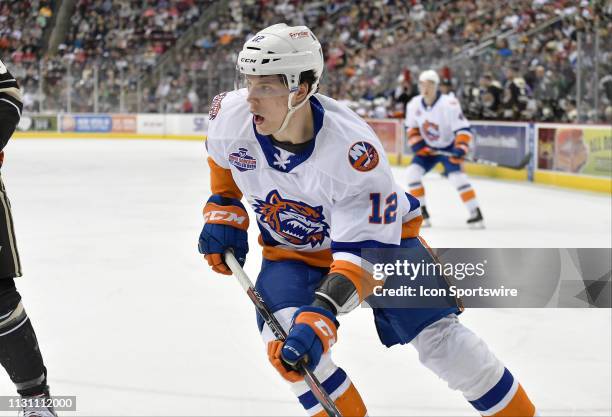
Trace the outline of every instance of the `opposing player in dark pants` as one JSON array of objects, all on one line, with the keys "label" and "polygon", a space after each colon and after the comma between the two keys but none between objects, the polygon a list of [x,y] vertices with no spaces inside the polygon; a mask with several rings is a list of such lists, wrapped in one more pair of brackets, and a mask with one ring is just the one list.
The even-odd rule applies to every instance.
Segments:
[{"label": "opposing player in dark pants", "polygon": [[[22,275],[20,259],[16,244],[10,203],[0,174],[0,362],[15,385],[18,393],[25,398],[39,399],[49,397],[49,389],[47,385],[47,374],[34,330],[21,301],[21,297],[15,286],[14,279]],[[13,133],[20,119],[22,109],[21,94],[17,82],[0,60],[0,168],[4,157],[3,149]],[[24,415],[45,417],[56,416],[52,408],[37,408],[25,406],[23,410]]]}]

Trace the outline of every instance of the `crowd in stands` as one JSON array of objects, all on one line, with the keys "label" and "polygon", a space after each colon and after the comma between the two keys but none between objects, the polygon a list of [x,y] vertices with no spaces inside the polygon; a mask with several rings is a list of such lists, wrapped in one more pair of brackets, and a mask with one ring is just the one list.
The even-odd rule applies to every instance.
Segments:
[{"label": "crowd in stands", "polygon": [[30,91],[35,90],[38,84],[39,70],[39,60],[45,48],[45,37],[49,32],[55,6],[55,0],[1,0],[0,5],[0,57],[11,64],[11,72],[18,77],[23,88]]},{"label": "crowd in stands", "polygon": [[[94,74],[98,80],[99,111],[118,111],[123,92],[134,92],[138,83],[157,65],[159,57],[198,20],[198,35],[185,47],[175,52],[174,58],[154,81],[139,88],[139,111],[204,112],[213,94],[232,87],[235,58],[244,41],[266,26],[282,21],[311,27],[323,45],[326,61],[326,70],[321,91],[344,101],[361,115],[373,117],[401,117],[407,101],[418,93],[416,82],[420,71],[432,66],[439,70],[442,81],[441,89],[455,94],[460,100],[467,116],[474,119],[576,121],[580,104],[584,110],[583,121],[612,120],[612,5],[602,0],[520,0],[504,3],[476,0],[437,1],[433,0],[379,0],[366,2],[357,0],[306,1],[290,0],[229,0],[226,7],[215,9],[215,17],[206,21],[206,12],[219,2],[199,0],[77,0],[64,41],[52,57],[41,55],[42,20],[37,31],[34,25],[20,25],[19,19],[39,22],[53,7],[53,0],[8,1],[24,6],[18,14],[1,2],[0,18],[13,22],[11,27],[28,27],[19,40],[10,35],[11,51],[31,54],[29,59],[41,62],[46,87],[45,102],[48,108],[63,105],[61,93],[52,98],[51,89],[66,91],[67,66],[71,69],[72,111],[92,111]],[[581,62],[583,84],[577,87],[578,43],[584,51]],[[25,90],[35,96],[35,73],[25,81]],[[3,24],[0,28],[0,47],[7,37]],[[31,109],[37,109],[34,99],[27,102]],[[599,112],[591,105],[598,99]],[[576,100],[578,90],[582,91],[581,99]]]},{"label": "crowd in stands", "polygon": [[[73,67],[82,67],[81,76],[77,77],[75,97],[86,97],[92,101],[91,91],[95,76],[100,80],[99,95],[103,98],[99,110],[106,112],[119,108],[122,88],[133,91],[139,78],[153,67],[157,61],[191,25],[195,23],[211,1],[205,0],[125,0],[121,1],[101,0],[78,0],[65,41],[59,45],[59,56],[73,63]],[[79,95],[79,88],[84,91]],[[87,107],[91,103],[84,103]]]},{"label": "crowd in stands", "polygon": [[[65,108],[66,103],[70,102],[72,111],[93,111],[94,91],[98,94],[99,112],[118,111],[123,90],[134,90],[138,79],[155,65],[159,57],[172,46],[175,42],[203,13],[212,0],[76,0],[63,42],[59,44],[55,54],[43,54],[40,48],[41,36],[37,38],[37,49],[30,48],[27,43],[17,41],[18,46],[31,52],[31,60],[37,65],[20,69],[19,61],[11,53],[11,62],[17,65],[21,82],[27,94],[26,107],[35,110],[40,108],[39,100],[44,100],[44,108],[49,109]],[[24,17],[17,27],[29,27],[27,13],[33,14],[32,6],[40,1],[25,1],[15,0],[14,6],[0,7],[13,17],[15,9],[24,9]],[[44,85],[43,98],[37,88],[40,80]],[[53,10],[53,2],[48,1],[48,9]],[[70,90],[70,98],[66,97]]]},{"label": "crowd in stands", "polygon": [[[510,2],[506,8],[484,0],[436,1],[385,1],[365,2],[342,0],[327,2],[309,2],[278,0],[232,0],[228,8],[213,21],[191,47],[184,50],[179,61],[187,64],[174,70],[161,84],[175,84],[163,91],[178,91],[173,109],[191,108],[192,99],[199,100],[200,109],[210,99],[209,79],[189,77],[189,73],[213,74],[214,79],[230,78],[237,53],[245,40],[254,35],[258,29],[280,21],[312,27],[323,45],[326,58],[326,71],[321,91],[345,101],[361,115],[373,117],[401,117],[407,100],[418,93],[416,82],[418,72],[433,64],[439,68],[444,90],[452,91],[464,104],[466,113],[473,119],[577,121],[576,76],[578,33],[582,33],[583,63],[583,109],[593,104],[595,87],[591,83],[594,65],[594,35],[596,19],[600,38],[599,74],[604,83],[598,86],[601,112],[585,111],[585,121],[612,119],[612,83],[605,80],[605,74],[611,74],[612,8],[604,3],[568,0],[522,0]],[[474,56],[469,54],[470,49],[488,41],[490,45]],[[463,54],[465,58],[449,62],[449,58]],[[168,95],[156,97],[173,102]],[[212,88],[213,94],[228,87],[223,88]]]},{"label": "crowd in stands", "polygon": [[[530,36],[515,36],[507,39],[499,39],[479,57],[468,59],[461,64],[455,65],[449,78],[456,88],[467,115],[476,119],[527,120],[576,122],[578,115],[577,106],[582,105],[583,121],[607,120],[612,122],[612,80],[605,74],[612,74],[612,3],[606,9],[594,8],[590,2],[583,1],[562,9],[560,15],[572,16],[567,19],[560,20]],[[582,84],[577,86],[577,73],[580,64]],[[595,110],[596,91],[599,95],[600,111]],[[578,52],[579,42],[583,53],[579,59]],[[595,42],[599,42],[599,47],[596,51]],[[577,100],[578,89],[582,92]],[[599,39],[595,39],[596,31]]]},{"label": "crowd in stands", "polygon": [[[345,65],[343,76],[334,79],[334,88],[361,114],[378,117],[387,109],[387,116],[402,116],[406,102],[418,93],[417,84],[418,72],[426,68],[423,64],[437,63],[442,81],[441,91],[454,93],[461,100],[466,115],[473,119],[558,121],[567,122],[577,121],[577,64],[578,36],[581,35],[582,61],[582,95],[583,121],[612,120],[612,77],[605,76],[612,73],[612,4],[601,8],[595,2],[555,1],[518,1],[509,3],[508,8],[499,8],[496,2],[454,2],[432,12],[422,11],[418,14],[428,25],[423,34],[417,31],[418,47],[412,47],[411,35],[394,41],[400,46],[391,49],[392,56],[390,60],[384,55],[384,44],[369,48],[361,65]],[[402,62],[395,75],[399,74],[395,90],[390,92],[387,84],[379,81],[385,75],[381,68],[393,68],[393,62]],[[475,52],[465,45],[482,43],[489,40],[488,45]],[[596,88],[599,95],[599,113],[594,108]],[[599,36],[599,55],[595,51],[595,31]],[[453,7],[471,11],[476,3],[478,13],[461,12]],[[338,81],[347,75],[354,81],[347,84]],[[595,77],[595,60],[599,60],[598,71],[599,77]],[[356,68],[365,68],[360,75],[353,75]],[[463,22],[460,16],[471,17]],[[444,57],[460,57],[449,60]],[[538,31],[540,25],[547,26]],[[403,33],[415,32],[410,29]]]}]

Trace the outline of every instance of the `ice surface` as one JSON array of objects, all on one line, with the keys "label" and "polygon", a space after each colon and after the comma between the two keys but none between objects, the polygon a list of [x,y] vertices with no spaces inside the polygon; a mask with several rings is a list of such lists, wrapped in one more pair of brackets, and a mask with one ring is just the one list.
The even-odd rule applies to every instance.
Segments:
[{"label": "ice surface", "polygon": [[[203,143],[188,142],[119,140],[19,140],[9,143],[2,175],[11,199],[24,276],[16,281],[39,337],[54,394],[77,396],[78,415],[304,415],[300,406],[269,365],[255,323],[255,312],[233,278],[212,274],[195,249],[202,221],[201,207],[208,194],[208,171]],[[522,310],[469,310],[461,320],[480,335],[520,379],[543,415],[611,415],[611,311],[594,309]],[[464,225],[467,214],[451,185],[439,176],[425,178],[433,227],[423,233],[432,247],[610,247],[611,207],[610,196],[487,179],[472,180],[487,222],[487,230],[471,231]],[[415,350],[410,346],[385,349],[378,341],[369,310],[359,309],[342,318],[339,344],[334,347],[336,361],[347,370],[366,400],[371,415],[477,415],[459,393],[450,391],[444,383],[419,364]],[[252,248],[246,269],[255,279],[260,258],[253,221]],[[0,395],[12,395],[15,389],[4,374],[0,378]]]}]

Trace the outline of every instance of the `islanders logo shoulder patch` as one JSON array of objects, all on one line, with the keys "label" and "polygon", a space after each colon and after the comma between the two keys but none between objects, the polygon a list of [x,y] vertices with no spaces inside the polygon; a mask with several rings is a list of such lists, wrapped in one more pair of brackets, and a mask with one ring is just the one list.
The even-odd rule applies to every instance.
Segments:
[{"label": "islanders logo shoulder patch", "polygon": [[236,167],[239,171],[243,172],[248,170],[252,170],[256,169],[257,164],[257,160],[255,158],[248,154],[248,149],[240,147],[237,152],[229,153],[228,160],[230,164]]},{"label": "islanders logo shoulder patch", "polygon": [[378,151],[375,148],[371,143],[364,141],[353,143],[348,152],[348,160],[352,167],[358,171],[365,172],[372,170],[378,165],[380,159]]},{"label": "islanders logo shoulder patch", "polygon": [[312,206],[300,201],[283,198],[277,190],[273,190],[266,196],[265,200],[255,199],[254,210],[260,215],[259,220],[266,225],[279,236],[291,244],[298,245],[310,245],[314,247],[323,243],[326,237],[329,237],[329,226],[325,219],[322,206]]}]

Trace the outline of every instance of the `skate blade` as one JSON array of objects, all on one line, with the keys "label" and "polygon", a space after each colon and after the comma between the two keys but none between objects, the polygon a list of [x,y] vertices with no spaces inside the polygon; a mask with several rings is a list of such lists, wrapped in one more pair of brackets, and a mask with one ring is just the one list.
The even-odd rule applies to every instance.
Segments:
[{"label": "skate blade", "polygon": [[477,221],[479,222],[470,223],[469,222],[468,227],[473,230],[480,230],[485,229],[485,225],[483,221]]}]

